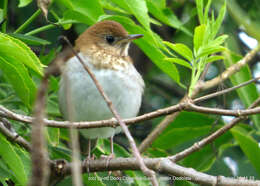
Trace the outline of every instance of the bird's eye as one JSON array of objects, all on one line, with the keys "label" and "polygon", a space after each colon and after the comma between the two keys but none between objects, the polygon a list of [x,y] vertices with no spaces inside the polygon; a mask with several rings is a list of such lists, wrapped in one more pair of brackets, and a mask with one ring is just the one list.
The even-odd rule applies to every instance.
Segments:
[{"label": "bird's eye", "polygon": [[115,40],[114,36],[109,35],[105,37],[106,41],[110,44],[112,44]]}]

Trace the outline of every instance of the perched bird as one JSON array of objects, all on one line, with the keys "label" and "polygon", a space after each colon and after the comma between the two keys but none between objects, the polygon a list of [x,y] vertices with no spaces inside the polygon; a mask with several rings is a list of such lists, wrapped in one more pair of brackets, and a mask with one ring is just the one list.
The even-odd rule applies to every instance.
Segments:
[{"label": "perched bird", "polygon": [[[131,59],[128,54],[129,46],[132,40],[142,37],[142,34],[129,35],[122,25],[114,21],[101,21],[88,28],[84,33],[79,36],[75,43],[75,50],[94,74],[107,95],[111,100],[121,118],[129,118],[134,117],[138,114],[141,103],[142,95],[144,87],[144,82],[142,78],[135,68]],[[94,121],[114,118],[106,103],[96,87],[89,75],[75,56],[70,51],[66,54],[62,55],[64,62],[60,84],[59,95],[59,103],[61,112],[67,120],[76,121]],[[111,153],[113,153],[113,136],[117,133],[121,131],[121,128],[104,127],[104,128],[83,129],[79,131],[88,139],[105,138],[111,138]]]}]

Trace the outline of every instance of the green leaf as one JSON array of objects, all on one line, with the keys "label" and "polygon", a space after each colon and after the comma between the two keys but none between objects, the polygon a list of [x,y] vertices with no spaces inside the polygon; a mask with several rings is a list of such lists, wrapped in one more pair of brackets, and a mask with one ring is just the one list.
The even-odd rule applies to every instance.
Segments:
[{"label": "green leaf", "polygon": [[187,67],[187,68],[192,69],[191,63],[190,65],[187,61],[186,61],[182,59],[178,58],[165,58],[165,60],[170,62],[174,63]]},{"label": "green leaf", "polygon": [[[155,147],[163,149],[168,149],[180,144],[185,143],[196,138],[197,137],[207,134],[212,126],[211,126],[215,119],[214,117],[211,117],[205,114],[202,114],[193,112],[189,112],[183,111],[185,112],[181,112],[171,125],[168,126],[164,131],[155,141],[152,146]],[[168,142],[171,141],[171,143]]]},{"label": "green leaf", "polygon": [[100,2],[103,8],[106,9],[114,11],[120,13],[127,14],[131,14],[131,13],[118,6],[114,3],[109,0],[101,0]]},{"label": "green leaf", "polygon": [[17,181],[20,184],[25,186],[26,184],[27,186],[27,175],[26,175],[23,163],[21,159],[17,154],[14,149],[12,145],[9,141],[7,141],[5,137],[0,133],[0,154],[1,156],[4,161],[13,172]]},{"label": "green leaf", "polygon": [[[245,105],[247,107],[251,105],[259,96],[259,94],[255,85],[254,84],[250,84],[246,86],[238,89],[236,90],[240,98]],[[250,67],[246,66],[242,68],[238,72],[231,76],[230,79],[232,83],[234,86],[242,83],[251,79],[252,79],[251,73],[249,68]],[[242,59],[242,57],[235,54],[236,53],[228,52],[224,52],[223,54],[226,60],[224,60],[224,63],[226,67],[227,68],[236,63],[241,59]],[[260,129],[260,115],[258,114],[250,117],[253,121],[254,125],[259,129]]]},{"label": "green leaf", "polygon": [[185,45],[180,43],[176,44],[173,44],[169,42],[165,41],[164,40],[164,44],[165,44],[173,50],[185,58],[190,62],[193,60],[193,55],[191,50]]},{"label": "green leaf", "polygon": [[222,7],[216,20],[216,22],[214,22],[212,32],[211,37],[214,38],[219,30],[220,27],[222,23],[225,16],[226,10],[226,1],[224,1],[224,3]]},{"label": "green leaf", "polygon": [[47,128],[48,134],[48,140],[52,146],[57,146],[59,145],[60,133],[60,129],[58,128]]},{"label": "green leaf", "polygon": [[215,56],[211,56],[207,58],[206,63],[209,63],[220,60],[224,60],[224,57],[223,56],[213,55]]},{"label": "green leaf", "polygon": [[29,107],[31,106],[34,100],[36,93],[36,87],[34,83],[29,75],[27,70],[24,66],[23,64],[16,60],[11,58],[5,57],[6,58],[0,57],[0,69],[4,72],[4,76],[13,87],[15,91],[21,100]]},{"label": "green leaf", "polygon": [[84,0],[71,0],[73,1],[65,0],[59,0],[56,3],[62,4],[68,8],[68,10],[64,11],[63,18],[59,21],[62,22],[72,20],[72,22],[79,22],[91,25],[97,22],[99,17],[104,14],[104,12],[99,0],[92,0],[87,2]]},{"label": "green leaf", "polygon": [[173,12],[171,9],[167,8],[164,6],[158,6],[158,1],[147,0],[147,6],[150,13],[156,18],[165,24],[166,24],[174,28],[179,29],[185,33],[190,36],[192,36],[191,32],[186,28],[183,25],[183,24],[177,17]]},{"label": "green leaf", "polygon": [[43,75],[43,70],[42,68],[43,66],[36,55],[33,53],[29,47],[19,40],[2,33],[0,33],[0,55],[3,59],[7,60],[7,58],[11,60],[10,62],[15,61],[19,62],[24,64],[33,70],[37,73],[41,75]]},{"label": "green leaf", "polygon": [[93,173],[89,173],[91,174],[85,174],[83,175],[83,179],[84,185],[91,186],[104,186],[106,185],[102,182],[102,178],[104,178],[99,176],[100,175]]},{"label": "green leaf", "polygon": [[202,45],[203,44],[204,36],[206,28],[206,25],[204,24],[201,25],[196,27],[194,33],[194,37],[193,42],[195,51],[197,54],[197,52]]},{"label": "green leaf", "polygon": [[260,158],[259,160],[260,154],[260,150],[258,142],[251,137],[245,130],[240,127],[236,127],[232,129],[231,128],[231,132],[234,137],[245,154],[248,158],[252,165],[256,170],[258,173],[259,176],[260,174]]},{"label": "green leaf", "polygon": [[131,12],[136,18],[144,27],[147,31],[150,31],[150,19],[148,14],[148,10],[146,4],[147,3],[143,0],[125,0],[125,5],[126,3],[128,7]]},{"label": "green leaf", "polygon": [[215,53],[221,52],[226,50],[226,48],[221,46],[213,46],[209,45],[211,46],[207,46],[199,48],[198,52],[196,57],[198,58],[214,54]]},{"label": "green leaf", "polygon": [[104,13],[103,9],[100,4],[99,0],[92,0],[87,2],[84,0],[72,0],[73,10],[74,10],[86,16],[92,20],[94,22],[96,22],[98,20],[99,16],[103,15]]},{"label": "green leaf", "polygon": [[204,17],[203,14],[204,16],[203,11],[203,0],[196,0],[197,11],[200,23],[203,24],[204,22]]},{"label": "green leaf", "polygon": [[222,35],[218,37],[214,40],[209,43],[209,45],[215,46],[213,45],[217,46],[223,44],[228,37],[228,35]]},{"label": "green leaf", "polygon": [[204,23],[205,25],[208,21],[209,10],[211,3],[212,0],[208,0],[207,4],[205,8],[204,15]]},{"label": "green leaf", "polygon": [[26,6],[32,2],[32,0],[19,0],[19,5],[17,6],[21,8]]},{"label": "green leaf", "polygon": [[20,40],[25,43],[29,45],[47,45],[52,44],[49,41],[41,39],[42,38],[38,38],[34,36],[27,36],[23,34],[17,34],[9,33],[11,34],[7,34],[9,35]]},{"label": "green leaf", "polygon": [[63,17],[60,22],[69,21],[76,23],[84,23],[88,25],[91,25],[95,23],[96,22],[87,16],[81,13],[74,10],[67,10],[66,12],[65,10]]},{"label": "green leaf", "polygon": [[[178,145],[204,135],[208,134],[211,128],[211,126],[205,126],[203,127],[190,127],[176,128],[169,130],[166,131],[156,139],[152,146],[152,147],[156,147],[164,149],[169,149],[174,147]],[[168,142],[171,141],[171,143]]]},{"label": "green leaf", "polygon": [[[224,151],[225,150],[231,146],[232,146],[233,138],[230,132],[228,132],[224,134],[216,139],[213,143],[214,144],[209,144],[205,146],[198,151],[195,152],[191,154],[181,161],[181,164],[186,167],[191,167],[197,170],[204,172],[210,169],[215,161],[216,161],[216,150],[214,149],[218,149],[217,153],[218,151],[217,157],[221,157],[221,155]],[[220,126],[216,128],[217,129],[221,128],[220,127]],[[198,141],[193,141],[196,142]]]}]

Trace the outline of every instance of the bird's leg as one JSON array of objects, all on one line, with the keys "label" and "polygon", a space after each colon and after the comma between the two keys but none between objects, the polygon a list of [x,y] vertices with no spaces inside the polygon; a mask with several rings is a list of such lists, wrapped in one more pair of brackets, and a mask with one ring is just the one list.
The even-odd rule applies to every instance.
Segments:
[{"label": "bird's leg", "polygon": [[115,157],[114,153],[113,142],[113,136],[111,136],[110,139],[110,148],[111,152],[109,156],[107,157],[106,166],[107,167],[108,167],[109,161]]},{"label": "bird's leg", "polygon": [[91,158],[91,141],[89,138],[88,141],[87,148],[88,154],[85,160],[84,159],[84,164],[86,164],[87,173],[89,174],[90,170],[89,169],[89,162]]}]

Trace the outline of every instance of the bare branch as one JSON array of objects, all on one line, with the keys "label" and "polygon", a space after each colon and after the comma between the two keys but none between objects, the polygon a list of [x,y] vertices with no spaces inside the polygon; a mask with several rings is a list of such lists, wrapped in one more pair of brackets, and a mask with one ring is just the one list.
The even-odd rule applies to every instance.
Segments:
[{"label": "bare branch", "polygon": [[47,151],[45,145],[44,128],[44,124],[43,120],[44,116],[45,100],[45,95],[48,85],[48,75],[46,72],[39,87],[37,97],[34,109],[34,116],[31,134],[31,139],[32,147],[31,151],[32,167],[32,173],[30,181],[30,186],[43,186],[47,185],[48,176],[49,168],[48,164]]},{"label": "bare branch", "polygon": [[[155,111],[136,117],[122,120],[125,124],[129,125],[134,124],[138,122],[144,121],[165,115],[171,114],[172,113],[176,113],[183,110],[185,111],[198,112],[202,113],[211,114],[231,116],[247,116],[260,113],[260,107],[241,110],[233,110],[213,108],[198,106],[192,103],[192,99],[191,101],[183,102],[163,109],[159,109]],[[119,125],[117,121],[113,119],[97,121],[85,122],[75,122],[63,121],[59,121],[44,119],[44,124],[49,127],[66,128],[72,127],[78,129],[108,127],[114,127]],[[2,106],[0,106],[0,116],[11,119],[23,122],[24,123],[32,123],[33,119],[32,117],[17,114],[9,110]],[[172,115],[169,115],[169,121],[173,119]]]},{"label": "bare branch", "polygon": [[221,91],[216,92],[205,96],[194,99],[193,102],[198,102],[202,101],[215,97],[225,94],[228,92],[232,91],[239,88],[243,87],[254,82],[257,82],[260,78],[260,77],[256,77],[258,78],[255,78],[245,82],[233,87],[225,89]]},{"label": "bare branch", "polygon": [[[190,168],[186,168],[176,164],[172,162],[167,158],[144,158],[144,163],[145,161],[146,166],[155,171],[163,173],[167,175],[179,176],[183,178],[188,181],[189,181],[203,185],[216,185],[220,186],[233,185],[240,185],[255,186],[260,184],[260,180],[251,180],[242,178],[240,179],[235,179],[227,177],[221,176],[214,176],[199,172],[194,169]],[[139,170],[140,168],[136,158],[113,158],[106,167],[106,160],[102,159],[90,160],[89,164],[89,168],[90,172],[107,171],[112,170]],[[71,168],[71,164],[65,163],[63,166],[63,174],[66,175],[70,174]],[[86,173],[86,165],[82,163],[82,168]]]},{"label": "bare branch", "polygon": [[18,144],[24,148],[28,151],[30,151],[31,150],[31,146],[29,142],[27,141],[17,133],[10,127],[12,127],[8,120],[3,118],[0,118],[0,132],[6,136],[9,140],[10,141]]}]

